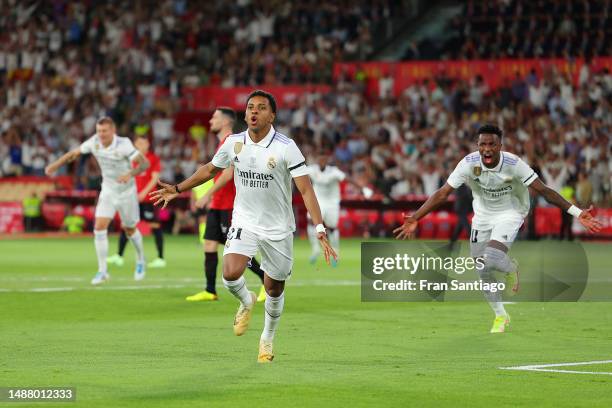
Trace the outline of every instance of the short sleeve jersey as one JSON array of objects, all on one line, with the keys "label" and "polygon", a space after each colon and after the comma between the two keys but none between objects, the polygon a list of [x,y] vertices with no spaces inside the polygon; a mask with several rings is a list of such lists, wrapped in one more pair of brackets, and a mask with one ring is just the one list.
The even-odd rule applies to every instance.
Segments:
[{"label": "short sleeve jersey", "polygon": [[252,141],[247,131],[237,134],[228,136],[224,143],[212,159],[212,165],[223,169],[233,164],[236,190],[232,220],[232,225],[244,228],[273,240],[280,240],[295,231],[295,223],[292,206],[292,178],[307,175],[308,171],[304,157],[294,141],[271,127],[269,132],[258,144]]},{"label": "short sleeve jersey", "polygon": [[514,213],[524,217],[528,214],[530,205],[528,187],[537,177],[535,171],[519,157],[511,153],[502,151],[499,163],[493,168],[487,168],[482,162],[479,152],[473,152],[462,159],[448,178],[447,183],[455,189],[465,183],[471,188],[473,195],[474,218],[473,223],[476,229],[486,229],[492,226],[496,217],[505,213]]},{"label": "short sleeve jersey", "polygon": [[96,134],[80,145],[80,152],[83,154],[93,154],[99,164],[102,174],[103,179],[102,184],[102,189],[110,192],[121,193],[131,189],[135,189],[135,182],[133,177],[126,183],[119,183],[117,179],[131,170],[131,163],[139,154],[129,138],[115,135],[112,142],[108,147],[104,147]]}]

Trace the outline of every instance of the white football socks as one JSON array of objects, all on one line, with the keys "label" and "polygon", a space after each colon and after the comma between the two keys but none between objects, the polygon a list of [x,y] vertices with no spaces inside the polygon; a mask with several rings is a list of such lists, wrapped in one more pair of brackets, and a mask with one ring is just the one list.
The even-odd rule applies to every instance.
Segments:
[{"label": "white football socks", "polygon": [[142,235],[138,229],[135,229],[135,231],[129,238],[133,245],[135,249],[136,253],[136,262],[139,263],[143,263],[145,260],[144,253],[143,240]]},{"label": "white football socks", "polygon": [[107,273],[107,263],[106,259],[108,254],[108,241],[107,230],[94,230],[94,241],[98,263],[98,272]]},{"label": "white football socks", "polygon": [[263,341],[268,342],[272,342],[274,337],[275,332],[280,320],[284,305],[284,291],[280,296],[276,297],[266,296],[265,305],[265,323],[263,331],[260,338]]},{"label": "white football socks", "polygon": [[329,235],[330,243],[332,247],[336,252],[338,255],[339,253],[339,239],[340,239],[338,227],[333,229],[329,229]]},{"label": "white football socks", "polygon": [[317,234],[315,228],[312,224],[309,223],[307,227],[307,231],[309,240],[311,245],[311,257],[315,257],[319,256],[320,252],[320,245],[317,238]]},{"label": "white football socks", "polygon": [[253,301],[251,296],[247,288],[245,279],[242,275],[241,277],[233,281],[229,281],[223,278],[223,283],[230,293],[232,293],[235,297],[239,299],[243,306],[250,308],[253,306]]}]

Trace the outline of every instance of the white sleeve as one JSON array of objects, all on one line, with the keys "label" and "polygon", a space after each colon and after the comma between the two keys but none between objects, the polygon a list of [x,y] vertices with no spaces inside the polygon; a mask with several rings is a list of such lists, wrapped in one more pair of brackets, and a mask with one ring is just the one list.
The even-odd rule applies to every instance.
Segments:
[{"label": "white sleeve", "polygon": [[515,177],[526,186],[529,186],[534,180],[538,178],[538,177],[534,170],[521,159],[519,158],[516,165],[515,170]]},{"label": "white sleeve", "polygon": [[133,161],[140,153],[134,146],[132,142],[129,138],[127,138],[127,137],[123,139],[121,146],[121,153],[131,161]]},{"label": "white sleeve", "polygon": [[466,182],[469,172],[470,167],[464,158],[458,163],[456,167],[453,171],[448,177],[447,182],[450,186],[456,189]]},{"label": "white sleeve", "polygon": [[230,143],[227,139],[223,144],[217,151],[211,161],[214,166],[218,168],[227,168],[231,165],[230,150],[229,150],[231,145],[233,149],[234,143]]},{"label": "white sleeve", "polygon": [[79,148],[81,154],[88,154],[92,152],[93,151],[95,136],[96,135],[92,136],[81,144]]},{"label": "white sleeve", "polygon": [[293,178],[309,174],[309,170],[304,157],[294,141],[291,141],[288,145],[285,154],[285,161],[287,168],[289,172]]},{"label": "white sleeve", "polygon": [[346,176],[344,172],[337,168],[335,168],[334,177],[337,181],[341,182],[342,181],[346,178]]}]

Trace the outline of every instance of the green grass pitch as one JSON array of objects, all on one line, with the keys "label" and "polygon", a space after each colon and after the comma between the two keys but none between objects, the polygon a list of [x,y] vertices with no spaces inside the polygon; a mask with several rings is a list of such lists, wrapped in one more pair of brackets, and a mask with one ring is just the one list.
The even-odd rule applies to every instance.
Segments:
[{"label": "green grass pitch", "polygon": [[[271,365],[256,364],[258,341],[263,321],[263,305],[257,305],[249,331],[243,337],[234,337],[231,326],[237,303],[218,281],[220,302],[191,304],[183,299],[201,288],[203,254],[194,237],[166,237],[167,269],[149,270],[145,282],[132,281],[133,248],[128,247],[125,267],[110,267],[112,280],[101,289],[92,289],[89,282],[96,270],[92,238],[0,240],[0,387],[72,386],[77,388],[77,403],[29,404],[33,406],[102,407],[163,407],[356,406],[585,407],[612,406],[612,375],[499,370],[499,367],[612,359],[612,303],[596,302],[564,303],[522,303],[507,306],[513,318],[512,331],[501,335],[488,334],[493,315],[485,302],[409,303],[364,303],[360,302],[359,240],[342,240],[342,261],[337,268],[308,265],[309,246],[305,240],[296,240],[294,274],[287,287],[285,309],[275,341],[276,358]],[[609,243],[590,243],[591,267],[603,275],[610,271]],[[576,367],[575,370],[612,372],[612,364]],[[253,274],[246,271],[251,288],[259,289]],[[152,239],[145,238],[147,252],[154,254]],[[116,248],[116,237],[112,237],[109,247]],[[29,405],[0,403],[0,407]],[[523,251],[529,251],[529,243],[521,243]]]}]

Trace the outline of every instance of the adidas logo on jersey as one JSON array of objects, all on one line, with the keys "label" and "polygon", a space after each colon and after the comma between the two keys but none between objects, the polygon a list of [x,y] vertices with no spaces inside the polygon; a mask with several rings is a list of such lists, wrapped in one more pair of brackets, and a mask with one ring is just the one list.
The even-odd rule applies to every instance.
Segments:
[{"label": "adidas logo on jersey", "polygon": [[234,161],[235,162],[239,162],[238,156],[235,156]]}]

